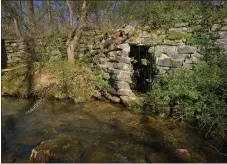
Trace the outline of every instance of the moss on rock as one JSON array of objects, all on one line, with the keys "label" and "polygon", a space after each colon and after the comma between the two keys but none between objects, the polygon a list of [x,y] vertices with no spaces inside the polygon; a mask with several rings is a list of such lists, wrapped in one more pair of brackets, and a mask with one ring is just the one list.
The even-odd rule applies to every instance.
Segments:
[{"label": "moss on rock", "polygon": [[166,39],[173,40],[187,39],[186,40],[191,36],[187,33],[179,32],[173,32],[171,33],[170,33],[166,35]]}]

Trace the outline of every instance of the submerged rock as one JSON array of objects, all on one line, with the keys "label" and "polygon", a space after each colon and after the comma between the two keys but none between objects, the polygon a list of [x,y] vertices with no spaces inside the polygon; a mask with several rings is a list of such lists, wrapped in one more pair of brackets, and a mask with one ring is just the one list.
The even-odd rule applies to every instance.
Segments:
[{"label": "submerged rock", "polygon": [[61,136],[55,139],[41,142],[41,144],[32,150],[29,160],[29,162],[34,163],[42,162],[43,163],[52,161],[63,162],[79,162],[81,154],[82,153],[84,148],[81,142],[80,138],[68,136]]},{"label": "submerged rock", "polygon": [[187,162],[191,161],[191,156],[187,149],[177,149],[175,152],[176,156],[182,160],[182,161]]},{"label": "submerged rock", "polygon": [[134,96],[135,97],[129,96],[120,96],[120,99],[121,103],[127,107],[130,106],[132,106],[140,104],[138,99]]}]

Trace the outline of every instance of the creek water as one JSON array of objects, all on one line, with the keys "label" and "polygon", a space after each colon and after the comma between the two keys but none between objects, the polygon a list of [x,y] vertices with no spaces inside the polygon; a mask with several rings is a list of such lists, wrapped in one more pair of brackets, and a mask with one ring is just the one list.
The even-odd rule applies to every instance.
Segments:
[{"label": "creek water", "polygon": [[[205,162],[209,161],[209,157],[203,151],[203,139],[197,135],[193,130],[185,129],[176,122],[170,119],[165,120],[149,116],[145,116],[128,111],[123,107],[119,105],[96,101],[94,101],[78,104],[73,104],[68,102],[44,100],[30,112],[31,108],[36,103],[28,100],[9,98],[2,98],[2,162],[27,162],[32,150],[43,141],[56,139],[60,136],[72,136],[80,139],[84,149],[78,162],[135,162],[139,163],[152,162],[183,162],[174,153],[177,148],[184,148],[188,150],[192,157],[192,162]],[[74,162],[67,159],[59,162]],[[68,154],[65,150],[62,154]]]}]

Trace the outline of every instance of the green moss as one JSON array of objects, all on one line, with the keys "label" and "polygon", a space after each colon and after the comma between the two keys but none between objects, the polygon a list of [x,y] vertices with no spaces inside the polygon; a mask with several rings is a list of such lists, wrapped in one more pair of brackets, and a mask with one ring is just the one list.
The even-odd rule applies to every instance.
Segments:
[{"label": "green moss", "polygon": [[172,40],[187,39],[191,36],[187,33],[177,32],[173,32],[171,33],[166,35],[166,39]]}]

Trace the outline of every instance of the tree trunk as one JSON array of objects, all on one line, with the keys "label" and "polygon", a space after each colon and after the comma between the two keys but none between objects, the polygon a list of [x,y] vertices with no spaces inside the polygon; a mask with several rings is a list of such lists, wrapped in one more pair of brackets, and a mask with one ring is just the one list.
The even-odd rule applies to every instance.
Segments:
[{"label": "tree trunk", "polygon": [[82,33],[83,29],[82,29],[84,25],[87,11],[87,4],[85,0],[84,0],[82,6],[81,10],[81,14],[79,18],[79,21],[78,21],[76,26],[74,28],[70,33],[67,41],[67,47],[68,45],[67,49],[68,61],[70,64],[74,64],[75,58],[75,50],[76,48]]},{"label": "tree trunk", "polygon": [[16,34],[18,37],[22,37],[22,32],[21,34],[20,26],[18,21],[19,20],[15,18],[13,19],[14,21]]},{"label": "tree trunk", "polygon": [[51,28],[52,23],[52,19],[51,6],[51,2],[52,1],[48,0],[48,16],[49,28]]},{"label": "tree trunk", "polygon": [[70,0],[66,0],[66,2],[69,12],[69,22],[71,27],[73,24],[73,17],[74,13],[72,9],[72,7],[69,1]]},{"label": "tree trunk", "polygon": [[35,31],[35,20],[34,11],[33,4],[33,0],[27,0],[26,2],[25,0],[26,10],[27,25],[28,29],[29,27],[29,32],[32,33]]}]

